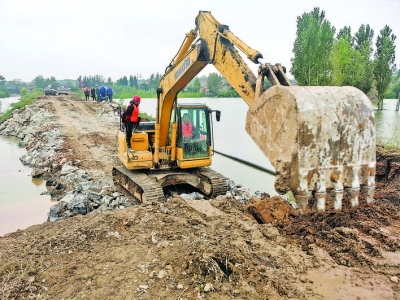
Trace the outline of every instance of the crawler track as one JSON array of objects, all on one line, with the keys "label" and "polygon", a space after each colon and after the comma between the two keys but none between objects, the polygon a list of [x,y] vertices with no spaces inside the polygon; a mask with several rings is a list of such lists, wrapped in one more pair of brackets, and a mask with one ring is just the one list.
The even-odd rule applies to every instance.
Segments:
[{"label": "crawler track", "polygon": [[134,203],[141,203],[151,201],[166,201],[164,194],[163,188],[173,185],[180,184],[189,184],[210,198],[225,194],[228,190],[228,179],[221,174],[209,168],[202,168],[187,170],[178,169],[180,170],[134,171],[127,170],[124,166],[113,167],[112,173],[114,184],[120,191]]},{"label": "crawler track", "polygon": [[165,199],[162,187],[159,184],[155,179],[150,177],[143,172],[139,171],[131,171],[127,170],[123,165],[118,167],[114,167],[112,173],[115,186],[127,197],[132,200],[132,196],[136,202],[159,201],[165,201]]},{"label": "crawler track", "polygon": [[201,168],[197,171],[202,175],[205,176],[210,182],[212,186],[212,193],[209,197],[215,197],[219,195],[225,195],[229,188],[228,183],[228,179],[221,174],[217,172],[210,168]]}]

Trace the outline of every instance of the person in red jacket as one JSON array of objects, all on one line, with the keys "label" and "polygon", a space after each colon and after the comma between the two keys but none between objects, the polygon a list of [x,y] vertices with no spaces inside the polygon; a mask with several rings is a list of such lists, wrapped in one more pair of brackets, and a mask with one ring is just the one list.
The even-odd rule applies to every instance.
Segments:
[{"label": "person in red jacket", "polygon": [[183,117],[182,126],[182,133],[184,140],[185,141],[189,140],[192,137],[193,133],[193,126],[190,121],[189,116],[187,113],[184,113]]},{"label": "person in red jacket", "polygon": [[139,106],[141,101],[140,97],[136,95],[132,99],[126,109],[122,115],[122,122],[125,126],[127,147],[131,150],[131,143],[132,131],[138,132],[138,127],[141,120],[139,116]]}]

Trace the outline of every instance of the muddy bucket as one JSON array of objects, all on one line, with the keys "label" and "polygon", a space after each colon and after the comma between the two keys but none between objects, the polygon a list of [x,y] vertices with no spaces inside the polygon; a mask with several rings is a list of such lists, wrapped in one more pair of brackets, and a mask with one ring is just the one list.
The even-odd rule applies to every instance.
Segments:
[{"label": "muddy bucket", "polygon": [[331,191],[335,209],[341,209],[343,192],[347,190],[352,206],[357,206],[359,191],[365,193],[367,202],[372,202],[375,183],[375,137],[374,116],[371,102],[363,92],[353,87],[337,87],[273,86],[265,92],[248,109],[246,123],[246,130],[256,144],[269,159],[277,172],[275,188],[280,194],[292,190],[300,207],[305,209],[312,193],[316,197],[318,210],[325,210],[325,197],[327,192]]}]

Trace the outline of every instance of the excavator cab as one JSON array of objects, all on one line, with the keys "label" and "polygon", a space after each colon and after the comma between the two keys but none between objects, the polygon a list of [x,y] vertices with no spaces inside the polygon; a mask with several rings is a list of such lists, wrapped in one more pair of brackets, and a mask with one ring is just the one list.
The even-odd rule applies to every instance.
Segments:
[{"label": "excavator cab", "polygon": [[201,104],[179,104],[177,111],[178,118],[177,159],[178,167],[185,168],[202,167],[211,165],[212,147],[212,121],[211,116],[213,111],[205,105]]}]

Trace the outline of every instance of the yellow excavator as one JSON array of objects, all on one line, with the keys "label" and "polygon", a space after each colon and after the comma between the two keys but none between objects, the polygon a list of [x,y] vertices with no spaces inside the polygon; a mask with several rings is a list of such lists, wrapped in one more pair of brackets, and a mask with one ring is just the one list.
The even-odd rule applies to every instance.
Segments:
[{"label": "yellow excavator", "polygon": [[[373,202],[375,183],[375,138],[374,115],[371,102],[364,93],[353,87],[300,86],[292,85],[285,73],[285,68],[278,64],[273,65],[263,62],[261,53],[251,48],[232,33],[227,26],[220,23],[207,11],[200,11],[195,22],[196,28],[187,33],[178,52],[166,69],[157,89],[157,103],[156,122],[142,122],[138,132],[132,133],[131,144],[132,150],[127,148],[123,128],[118,133],[118,156],[123,165],[113,168],[113,179],[116,186],[126,195],[140,202],[155,200],[165,200],[164,193],[168,187],[184,184],[191,186],[208,197],[225,194],[228,189],[227,179],[210,168],[213,153],[212,114],[219,120],[220,113],[203,104],[188,104],[178,103],[178,93],[208,64],[212,63],[249,106],[246,119],[246,131],[276,169],[275,189],[280,193],[292,192],[300,209],[306,209],[312,198],[318,210],[324,210],[328,192],[336,210],[341,209],[343,196],[345,192],[352,206],[358,206],[360,191],[368,203]],[[259,65],[257,75],[252,72],[238,50],[242,52],[251,62]],[[183,120],[186,113],[191,120],[191,137],[184,136],[187,130]],[[265,91],[263,87],[266,78],[272,86]]]}]

